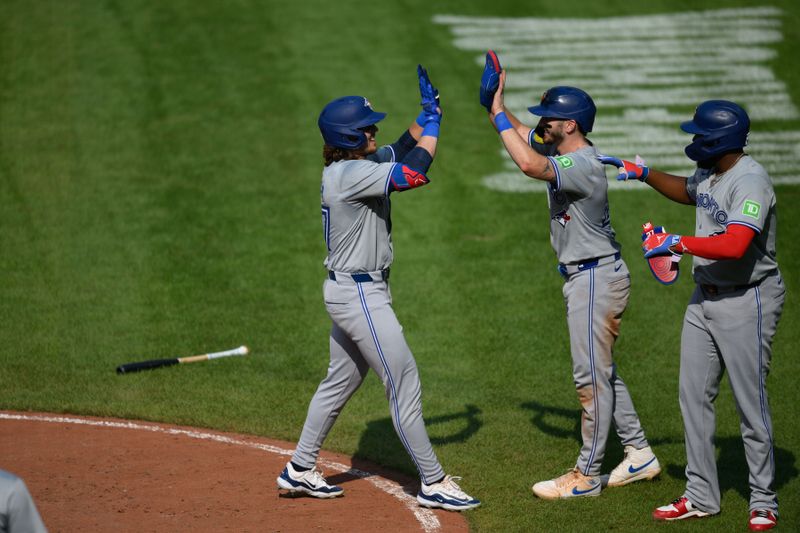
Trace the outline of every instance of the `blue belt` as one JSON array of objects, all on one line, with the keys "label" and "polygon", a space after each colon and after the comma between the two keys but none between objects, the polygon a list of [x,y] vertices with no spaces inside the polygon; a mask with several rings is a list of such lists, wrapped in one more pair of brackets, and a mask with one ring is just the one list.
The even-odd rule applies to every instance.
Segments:
[{"label": "blue belt", "polygon": [[594,258],[577,263],[573,263],[567,264],[559,263],[558,268],[559,272],[565,277],[570,274],[587,270],[594,268],[601,264],[611,263],[621,259],[621,253],[617,252],[612,256],[607,256]]},{"label": "blue belt", "polygon": [[[582,262],[578,264],[578,270],[581,271],[587,270],[596,267],[602,258],[596,258],[586,261]],[[621,258],[621,254],[618,252],[613,255],[615,262]]]},{"label": "blue belt", "polygon": [[371,272],[349,273],[339,273],[332,271],[328,271],[328,278],[333,281],[349,281],[349,279],[357,283],[376,282],[385,281],[389,279],[389,270],[388,268],[381,271]]}]

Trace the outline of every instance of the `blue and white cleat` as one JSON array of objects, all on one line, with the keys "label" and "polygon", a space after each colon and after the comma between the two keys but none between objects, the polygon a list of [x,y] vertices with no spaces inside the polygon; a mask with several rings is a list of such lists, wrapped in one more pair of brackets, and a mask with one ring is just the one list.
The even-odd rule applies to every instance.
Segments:
[{"label": "blue and white cleat", "polygon": [[659,462],[649,446],[641,449],[637,449],[632,446],[624,446],[625,458],[618,466],[613,469],[609,477],[608,482],[608,487],[619,487],[636,481],[652,479],[660,474],[661,470]]},{"label": "blue and white cleat", "polygon": [[343,495],[344,491],[341,487],[328,484],[320,471],[314,466],[311,470],[300,472],[296,471],[290,461],[277,479],[278,488],[287,490],[292,493],[304,493],[317,498],[333,498]]},{"label": "blue and white cleat", "polygon": [[566,474],[555,479],[539,482],[533,485],[532,490],[537,497],[548,500],[552,500],[576,497],[591,496],[598,496],[602,489],[602,484],[599,477],[595,477],[583,475],[577,468],[571,470]]},{"label": "blue and white cleat", "polygon": [[430,508],[440,508],[452,511],[461,511],[475,508],[480,505],[480,501],[472,497],[464,492],[455,481],[462,478],[448,475],[440,482],[429,485],[422,483],[420,490],[417,496],[417,500],[420,505]]}]

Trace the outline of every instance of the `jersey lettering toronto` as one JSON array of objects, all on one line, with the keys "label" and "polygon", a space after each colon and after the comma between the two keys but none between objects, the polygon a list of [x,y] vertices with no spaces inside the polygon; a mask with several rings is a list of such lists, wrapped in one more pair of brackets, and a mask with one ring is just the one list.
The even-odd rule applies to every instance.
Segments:
[{"label": "jersey lettering toronto", "polygon": [[722,209],[715,199],[708,193],[701,193],[697,195],[696,202],[697,207],[705,209],[714,219],[719,224],[724,225],[728,219],[728,215],[726,211]]}]

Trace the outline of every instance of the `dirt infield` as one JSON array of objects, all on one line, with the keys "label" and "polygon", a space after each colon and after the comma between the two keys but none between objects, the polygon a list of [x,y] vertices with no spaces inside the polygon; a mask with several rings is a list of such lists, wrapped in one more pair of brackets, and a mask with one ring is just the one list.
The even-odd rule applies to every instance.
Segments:
[{"label": "dirt infield", "polygon": [[23,477],[50,532],[100,531],[207,532],[213,531],[260,532],[329,531],[468,532],[467,522],[460,514],[421,508],[415,502],[418,481],[342,455],[323,452],[319,463],[329,480],[344,487],[345,496],[331,500],[281,496],[274,482],[295,446],[290,443],[250,436],[144,422],[76,416],[0,411],[0,467]]}]

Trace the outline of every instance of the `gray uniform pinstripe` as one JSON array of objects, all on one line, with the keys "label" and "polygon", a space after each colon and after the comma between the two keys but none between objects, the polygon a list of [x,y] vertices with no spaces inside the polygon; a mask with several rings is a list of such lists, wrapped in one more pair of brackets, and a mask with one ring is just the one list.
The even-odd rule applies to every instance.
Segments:
[{"label": "gray uniform pinstripe", "polygon": [[421,399],[421,387],[416,363],[393,310],[387,274],[393,259],[389,191],[389,174],[394,164],[394,154],[384,146],[372,160],[351,160],[332,163],[323,171],[321,196],[324,228],[328,250],[325,266],[330,272],[323,289],[326,308],[333,323],[330,334],[330,363],[327,374],[311,400],[306,421],[292,460],[302,467],[314,466],[323,442],[345,404],[360,385],[371,367],[384,384],[395,431],[418,469],[423,483],[430,484],[443,478],[445,474],[433,450],[423,422]]},{"label": "gray uniform pinstripe", "polygon": [[548,187],[548,201],[551,219],[550,228],[551,242],[560,263],[560,269],[565,278],[563,293],[566,306],[575,385],[583,409],[581,421],[582,445],[576,466],[585,475],[599,475],[612,421],[622,444],[641,449],[648,445],[628,389],[618,373],[612,356],[614,343],[618,335],[622,315],[629,299],[630,277],[627,267],[619,254],[620,247],[610,222],[607,189],[608,184],[603,166],[596,158],[596,150],[591,146],[575,152],[550,158],[557,175],[555,182]]},{"label": "gray uniform pinstripe", "polygon": [[776,201],[771,181],[765,170],[749,156],[743,156],[731,169],[719,176],[701,168],[687,180],[687,192],[696,203],[696,237],[720,234],[730,224],[746,225],[757,233],[743,257],[737,260],[720,261],[694,257],[693,274],[697,285],[685,314],[681,343],[680,384],[680,403],[684,421],[687,458],[685,496],[699,508],[710,513],[720,512],[720,496],[714,444],[715,414],[714,404],[723,373],[727,370],[738,413],[749,471],[750,509],[769,509],[777,513],[777,497],[773,486],[775,474],[772,422],[765,383],[770,368],[772,340],[777,328],[784,300],[785,290],[776,260],[775,238],[776,228]]}]

